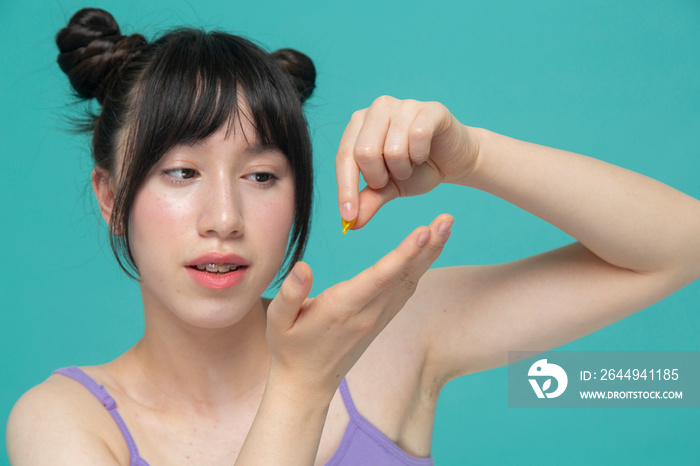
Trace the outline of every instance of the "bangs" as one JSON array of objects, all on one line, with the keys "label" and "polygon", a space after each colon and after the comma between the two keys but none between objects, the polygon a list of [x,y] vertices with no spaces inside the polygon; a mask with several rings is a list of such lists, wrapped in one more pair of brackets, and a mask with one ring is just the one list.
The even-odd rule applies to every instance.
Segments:
[{"label": "bangs", "polygon": [[[140,147],[144,142],[142,135],[156,136],[149,148],[149,153],[161,155],[175,145],[195,143],[210,136],[224,125],[233,130],[233,123],[241,117],[248,119],[256,130],[263,144],[274,146],[286,154],[289,140],[286,124],[302,115],[301,106],[287,77],[272,59],[247,40],[217,32],[207,34],[196,30],[179,30],[172,34],[179,40],[164,41],[156,59],[146,71],[136,97],[134,121],[138,122],[131,139]],[[297,106],[297,115],[287,114]]]}]

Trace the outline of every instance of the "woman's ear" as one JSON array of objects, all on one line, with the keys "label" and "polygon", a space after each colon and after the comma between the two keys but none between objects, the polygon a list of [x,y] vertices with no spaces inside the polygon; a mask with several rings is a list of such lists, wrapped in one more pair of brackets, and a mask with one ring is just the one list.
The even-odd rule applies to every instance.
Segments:
[{"label": "woman's ear", "polygon": [[113,180],[108,171],[100,167],[95,167],[92,172],[91,176],[92,186],[99,206],[100,212],[104,219],[110,227],[110,231],[115,232],[111,225],[111,217],[115,199],[115,189],[113,184]]}]

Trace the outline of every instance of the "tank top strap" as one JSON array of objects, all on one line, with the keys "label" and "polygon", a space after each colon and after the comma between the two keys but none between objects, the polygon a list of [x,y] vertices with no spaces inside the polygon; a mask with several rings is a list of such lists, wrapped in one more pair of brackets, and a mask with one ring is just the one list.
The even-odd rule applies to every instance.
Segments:
[{"label": "tank top strap", "polygon": [[344,434],[336,451],[329,461],[325,466],[352,466],[370,464],[393,466],[433,466],[433,459],[429,457],[414,457],[402,449],[358,412],[350,393],[346,380],[344,378],[338,387],[350,418]]},{"label": "tank top strap", "polygon": [[355,406],[349,391],[346,380],[344,377],[339,385],[339,389],[345,406],[351,418],[356,418],[360,416]]},{"label": "tank top strap", "polygon": [[82,385],[98,399],[108,411],[117,425],[127,445],[130,455],[130,466],[148,466],[148,463],[140,457],[136,444],[132,436],[123,419],[117,409],[117,403],[103,386],[99,384],[81,369],[75,366],[58,369],[52,373],[59,374],[69,377]]}]

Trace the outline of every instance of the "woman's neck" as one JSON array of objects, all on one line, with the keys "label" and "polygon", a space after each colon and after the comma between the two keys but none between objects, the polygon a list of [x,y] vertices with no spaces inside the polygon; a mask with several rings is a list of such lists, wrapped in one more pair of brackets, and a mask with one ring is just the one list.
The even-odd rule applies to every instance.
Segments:
[{"label": "woman's neck", "polygon": [[266,314],[267,300],[260,299],[235,325],[218,329],[204,329],[191,327],[179,322],[146,313],[146,326],[143,338],[125,354],[115,362],[115,369],[124,376],[124,382],[131,381],[135,396],[145,400],[167,398],[169,406],[198,406],[203,409],[220,409],[232,403],[238,403],[260,397],[265,386],[269,367],[269,352],[265,337]]}]

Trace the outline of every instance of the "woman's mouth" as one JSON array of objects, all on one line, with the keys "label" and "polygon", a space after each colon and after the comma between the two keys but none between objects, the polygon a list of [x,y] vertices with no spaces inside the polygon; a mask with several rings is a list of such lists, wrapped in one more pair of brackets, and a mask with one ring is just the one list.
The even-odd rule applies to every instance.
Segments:
[{"label": "woman's mouth", "polygon": [[217,290],[230,288],[240,283],[246,275],[249,265],[244,265],[232,263],[203,263],[201,264],[190,265],[185,268],[190,278],[196,283],[206,288]]},{"label": "woman's mouth", "polygon": [[189,266],[192,268],[201,271],[205,271],[209,273],[216,274],[223,274],[237,270],[240,266],[236,264],[228,263],[208,263],[204,264],[201,264]]}]

